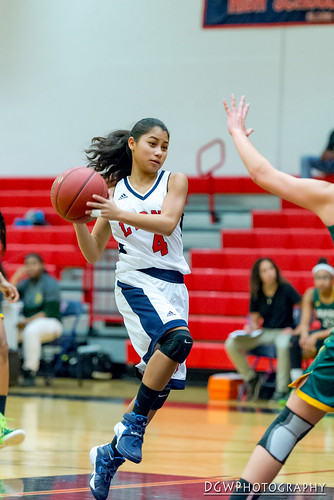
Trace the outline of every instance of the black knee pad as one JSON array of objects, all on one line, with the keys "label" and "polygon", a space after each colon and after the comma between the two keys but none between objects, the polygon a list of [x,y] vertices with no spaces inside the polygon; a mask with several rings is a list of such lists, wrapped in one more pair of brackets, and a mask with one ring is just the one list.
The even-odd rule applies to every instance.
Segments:
[{"label": "black knee pad", "polygon": [[271,456],[281,463],[284,464],[294,447],[314,426],[294,413],[286,406],[283,410],[268,428],[258,444],[268,451]]},{"label": "black knee pad", "polygon": [[153,404],[153,405],[151,408],[151,410],[159,410],[163,405],[166,401],[170,393],[170,389],[163,389],[165,390],[161,391],[159,395]]},{"label": "black knee pad", "polygon": [[184,329],[177,329],[179,330],[174,330],[168,333],[161,339],[160,344],[160,351],[175,362],[179,363],[183,363],[189,354],[191,350],[193,344],[193,340],[188,330]]}]

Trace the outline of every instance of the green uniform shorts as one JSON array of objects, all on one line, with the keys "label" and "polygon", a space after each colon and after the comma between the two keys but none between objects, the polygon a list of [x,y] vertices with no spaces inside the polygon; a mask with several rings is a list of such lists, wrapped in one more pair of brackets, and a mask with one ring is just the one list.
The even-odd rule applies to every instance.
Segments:
[{"label": "green uniform shorts", "polygon": [[[289,387],[295,387],[297,395],[308,403],[326,412],[334,412],[334,332],[325,340],[324,344],[319,351],[315,359],[302,376],[292,383]],[[306,376],[307,378],[306,382],[298,389],[299,384]]]}]

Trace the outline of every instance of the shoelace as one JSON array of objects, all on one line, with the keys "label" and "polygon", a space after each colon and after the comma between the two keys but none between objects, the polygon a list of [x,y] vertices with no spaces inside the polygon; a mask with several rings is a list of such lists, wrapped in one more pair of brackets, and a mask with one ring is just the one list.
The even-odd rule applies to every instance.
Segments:
[{"label": "shoelace", "polygon": [[12,421],[14,420],[10,418],[6,418],[0,411],[0,431],[5,430],[3,429],[8,429],[8,421]]},{"label": "shoelace", "polygon": [[100,458],[101,464],[100,466],[99,464],[99,470],[98,472],[100,476],[101,476],[107,481],[111,480],[111,473],[114,472],[111,468],[110,466],[114,464],[112,463],[114,462],[110,463],[110,460],[103,457]]},{"label": "shoelace", "polygon": [[129,426],[132,433],[133,434],[137,434],[142,440],[145,430],[146,424],[144,421],[143,423],[137,422],[131,422]]},{"label": "shoelace", "polygon": [[0,415],[0,444],[2,444],[3,440],[4,433],[7,428],[7,421],[3,414],[1,412]]}]

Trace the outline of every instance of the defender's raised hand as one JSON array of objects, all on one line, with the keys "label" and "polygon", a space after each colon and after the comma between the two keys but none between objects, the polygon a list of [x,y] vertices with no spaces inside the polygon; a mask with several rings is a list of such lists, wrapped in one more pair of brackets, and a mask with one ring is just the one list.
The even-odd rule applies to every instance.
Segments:
[{"label": "defender's raised hand", "polygon": [[233,133],[238,131],[244,133],[248,137],[254,130],[251,128],[246,128],[245,122],[248,112],[249,108],[249,104],[245,105],[245,96],[242,96],[238,107],[236,107],[235,97],[232,93],[231,100],[231,110],[229,107],[225,99],[223,100],[224,106],[227,116],[227,125],[229,133],[233,136]]}]

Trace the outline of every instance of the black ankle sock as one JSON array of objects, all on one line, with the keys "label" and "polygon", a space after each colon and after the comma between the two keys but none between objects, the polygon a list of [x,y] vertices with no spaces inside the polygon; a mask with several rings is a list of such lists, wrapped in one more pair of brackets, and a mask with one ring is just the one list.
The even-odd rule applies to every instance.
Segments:
[{"label": "black ankle sock", "polygon": [[114,456],[117,457],[122,457],[122,455],[117,451],[116,446],[117,441],[117,437],[115,436],[110,444],[111,447],[114,453]]},{"label": "black ankle sock", "polygon": [[159,395],[161,391],[156,391],[148,387],[142,382],[138,392],[133,410],[134,413],[143,416],[147,416],[155,401]]},{"label": "black ankle sock", "polygon": [[7,396],[5,395],[0,395],[0,414],[1,412],[4,416],[5,414],[6,400]]}]

